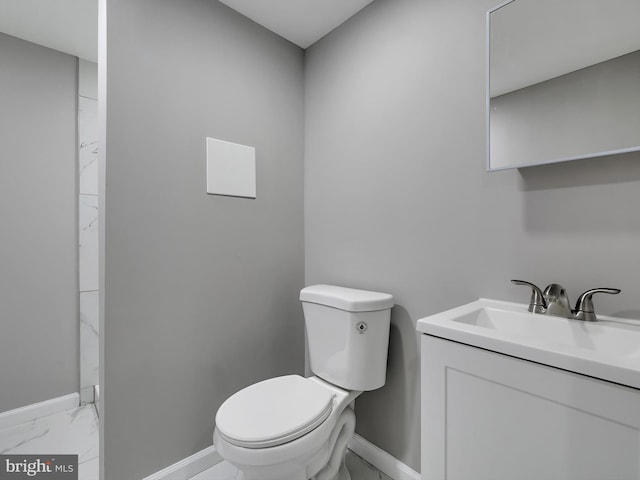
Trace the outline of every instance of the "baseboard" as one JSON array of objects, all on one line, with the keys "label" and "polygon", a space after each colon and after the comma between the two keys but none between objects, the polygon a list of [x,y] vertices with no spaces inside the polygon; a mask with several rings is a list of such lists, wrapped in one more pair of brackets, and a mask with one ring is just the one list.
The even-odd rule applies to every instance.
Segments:
[{"label": "baseboard", "polygon": [[58,397],[0,413],[0,429],[9,427],[34,420],[46,416],[74,408],[78,407],[80,403],[80,398],[78,392]]},{"label": "baseboard", "polygon": [[91,386],[83,388],[80,391],[80,403],[81,405],[85,405],[91,403],[95,403],[95,391],[94,386]]},{"label": "baseboard", "polygon": [[222,459],[213,445],[192,455],[149,476],[142,480],[187,480],[192,477],[213,466],[222,461]]},{"label": "baseboard", "polygon": [[[349,449],[388,476],[395,480],[421,480],[421,475],[386,452],[355,433],[349,445]],[[143,479],[144,480],[186,480],[223,461],[213,445],[203,450]]]},{"label": "baseboard", "polygon": [[421,475],[385,451],[355,433],[349,445],[349,449],[385,474],[395,480],[421,480]]}]

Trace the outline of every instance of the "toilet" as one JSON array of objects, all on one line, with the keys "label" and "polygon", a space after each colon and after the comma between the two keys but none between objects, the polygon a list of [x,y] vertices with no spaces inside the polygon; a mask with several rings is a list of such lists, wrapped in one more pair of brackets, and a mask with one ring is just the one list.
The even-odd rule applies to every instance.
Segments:
[{"label": "toilet", "polygon": [[306,378],[296,375],[286,375],[265,380],[247,387],[231,396],[221,405],[216,414],[213,441],[219,455],[238,469],[242,480],[351,480],[344,462],[347,446],[355,430],[354,400],[363,392],[380,388],[385,384],[390,320],[390,311],[394,304],[394,298],[388,294],[328,285],[315,285],[304,288],[300,293],[305,320],[310,366],[313,376]]}]

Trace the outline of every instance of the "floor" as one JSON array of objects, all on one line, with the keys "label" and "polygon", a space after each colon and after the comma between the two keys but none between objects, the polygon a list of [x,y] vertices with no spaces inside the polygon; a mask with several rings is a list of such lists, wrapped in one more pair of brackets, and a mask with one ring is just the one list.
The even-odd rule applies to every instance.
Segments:
[{"label": "floor", "polygon": [[[0,430],[0,454],[79,454],[79,480],[99,480],[98,418],[93,403],[6,428]],[[352,480],[393,480],[350,451],[347,453],[346,461]],[[235,468],[226,462],[222,462],[190,479],[191,480],[234,480],[238,472]]]},{"label": "floor", "polygon": [[[349,451],[346,457],[346,461],[352,480],[392,480],[392,479],[352,452]],[[213,467],[191,478],[190,480],[235,480],[238,472],[233,466],[226,462],[221,462]]]},{"label": "floor", "polygon": [[99,480],[98,418],[93,403],[62,412],[39,418],[35,420],[9,427],[0,430],[0,454],[79,454],[79,467],[78,465],[79,480]]}]

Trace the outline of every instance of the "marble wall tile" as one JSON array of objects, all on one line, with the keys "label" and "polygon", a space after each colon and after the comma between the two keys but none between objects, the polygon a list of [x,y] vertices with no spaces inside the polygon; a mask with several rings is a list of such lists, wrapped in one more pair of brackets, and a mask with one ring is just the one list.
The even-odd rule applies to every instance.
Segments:
[{"label": "marble wall tile", "polygon": [[99,262],[98,239],[98,197],[93,195],[80,195],[79,202],[79,274],[80,292],[98,290],[98,272]]},{"label": "marble wall tile", "polygon": [[98,291],[80,292],[80,347],[81,361],[80,365],[81,377],[81,389],[98,384],[99,378],[99,293]]},{"label": "marble wall tile", "polygon": [[79,154],[79,178],[80,194],[85,194],[98,195],[98,150],[97,135],[98,131],[97,124],[97,101],[93,99],[80,96],[79,99],[78,122]]},{"label": "marble wall tile", "polygon": [[[99,344],[98,312],[99,304],[98,281],[99,256],[98,245],[98,153],[97,100],[80,94],[78,105],[78,131],[79,185],[80,189],[79,204],[79,253],[80,299],[80,354],[81,392],[88,387],[98,384]],[[92,71],[91,80],[94,75],[95,65],[91,64],[89,69],[81,69],[81,82],[87,83],[87,71]]]}]

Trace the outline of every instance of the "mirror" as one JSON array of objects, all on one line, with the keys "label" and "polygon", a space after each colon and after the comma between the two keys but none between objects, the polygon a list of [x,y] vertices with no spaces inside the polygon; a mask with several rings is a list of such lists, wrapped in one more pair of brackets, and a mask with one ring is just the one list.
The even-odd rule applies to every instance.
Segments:
[{"label": "mirror", "polygon": [[640,150],[640,27],[640,0],[510,0],[487,13],[487,94],[488,170],[492,171],[608,155]]},{"label": "mirror", "polygon": [[0,365],[0,411],[5,425],[14,427],[0,429],[0,453],[7,454],[61,452],[77,455],[76,471],[80,470],[80,478],[99,478],[99,422],[96,412],[99,402],[99,368],[100,330],[98,234],[97,102],[98,0],[0,0],[0,180],[0,217],[2,221],[2,246],[0,276]]}]

